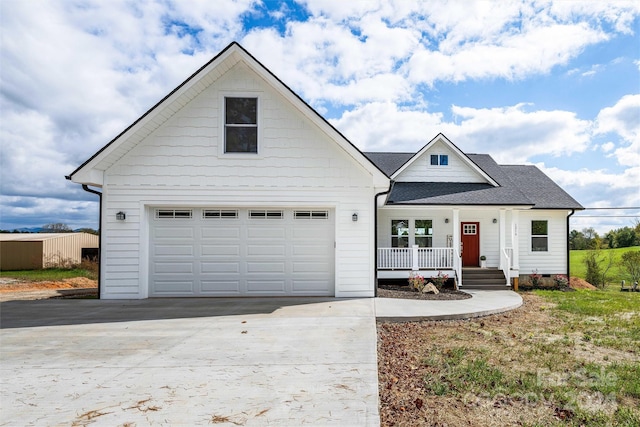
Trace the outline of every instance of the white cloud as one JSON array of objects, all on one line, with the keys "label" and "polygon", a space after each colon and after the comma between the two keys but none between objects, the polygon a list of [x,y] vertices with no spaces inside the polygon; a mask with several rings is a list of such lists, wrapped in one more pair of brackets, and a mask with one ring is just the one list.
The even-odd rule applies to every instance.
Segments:
[{"label": "white cloud", "polygon": [[613,133],[621,136],[628,144],[615,150],[615,155],[620,165],[635,167],[640,166],[640,94],[635,95],[627,95],[621,98],[614,106],[605,108],[600,111],[596,120],[595,134],[604,134]]},{"label": "white cloud", "polygon": [[530,158],[540,155],[569,155],[586,150],[590,141],[589,134],[590,122],[578,119],[575,113],[560,110],[552,111],[539,110],[535,111],[526,111],[524,103],[509,107],[485,109],[453,106],[451,111],[462,120],[452,130],[452,135],[469,151],[492,153],[498,162],[511,164],[528,162]]},{"label": "white cloud", "polygon": [[414,152],[418,150],[442,130],[442,113],[431,113],[409,110],[403,110],[393,103],[372,102],[366,105],[344,113],[340,119],[332,120],[332,124],[342,131],[349,140],[364,151],[379,151]]},{"label": "white cloud", "polygon": [[601,145],[601,147],[600,147],[603,152],[607,153],[611,151],[615,148],[615,144],[613,142],[609,141]]},{"label": "white cloud", "polygon": [[[283,34],[271,28],[246,29],[242,17],[266,10],[260,0],[206,1],[151,0],[142,2],[85,0],[81,2],[53,1],[42,2],[6,1],[1,3],[0,28],[2,39],[0,83],[2,116],[1,129],[2,193],[37,197],[46,193],[62,199],[95,199],[63,178],[230,42],[237,39],[273,72],[311,104],[337,118],[332,122],[362,149],[373,150],[415,151],[441,131],[466,151],[491,152],[499,161],[518,163],[542,154],[569,155],[594,147],[614,155],[630,176],[638,162],[638,95],[628,95],[598,114],[595,135],[614,134],[607,143],[596,145],[591,140],[593,122],[581,119],[574,112],[551,108],[538,110],[522,104],[484,108],[476,104],[445,100],[438,92],[444,83],[476,80],[537,78],[567,63],[577,73],[589,73],[589,66],[573,61],[585,48],[631,32],[640,12],[638,2],[546,2],[502,2],[498,8],[491,2],[460,2],[385,0],[345,2],[330,0],[302,0],[312,17],[306,22],[290,20]],[[457,121],[449,122],[429,102],[452,105]],[[287,10],[281,8],[270,13],[279,20]],[[595,174],[608,184],[610,172]],[[424,90],[424,83],[434,86],[431,92]]]}]

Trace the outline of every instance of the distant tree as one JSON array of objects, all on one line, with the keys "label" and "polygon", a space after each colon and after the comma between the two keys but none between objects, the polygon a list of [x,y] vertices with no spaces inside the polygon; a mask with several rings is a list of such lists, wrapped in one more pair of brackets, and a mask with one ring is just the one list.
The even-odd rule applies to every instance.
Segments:
[{"label": "distant tree", "polygon": [[74,231],[67,225],[63,223],[50,223],[52,224],[47,224],[42,227],[42,232],[45,233],[69,233]]},{"label": "distant tree", "polygon": [[586,249],[598,249],[600,237],[593,227],[592,227],[582,229],[582,233],[584,236],[586,245]]},{"label": "distant tree", "polygon": [[97,235],[100,233],[96,230],[91,228],[82,228],[77,230],[78,232],[82,232],[92,234]]},{"label": "distant tree", "polygon": [[570,249],[575,250],[583,250],[587,248],[586,244],[586,240],[584,234],[577,230],[573,230],[570,232],[569,239]]},{"label": "distant tree", "polygon": [[628,274],[632,281],[640,281],[640,251],[629,251],[622,254],[621,258],[620,265],[624,271]]},{"label": "distant tree", "polygon": [[638,242],[637,236],[635,230],[635,229],[628,227],[624,227],[619,229],[615,231],[615,247],[620,248],[635,246]]}]

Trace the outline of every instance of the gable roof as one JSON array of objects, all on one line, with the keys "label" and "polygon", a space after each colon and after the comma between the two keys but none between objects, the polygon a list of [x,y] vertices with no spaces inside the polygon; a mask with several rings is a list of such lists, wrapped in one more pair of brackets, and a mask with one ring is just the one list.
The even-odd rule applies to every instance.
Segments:
[{"label": "gable roof", "polygon": [[179,85],[139,118],[65,178],[78,183],[98,186],[102,186],[102,172],[112,165],[137,144],[158,128],[184,106],[240,61],[247,65],[296,107],[304,115],[323,131],[372,175],[376,186],[388,187],[388,177],[350,141],[323,117],[238,43],[233,42]]},{"label": "gable roof", "polygon": [[410,153],[364,152],[363,154],[369,158],[380,169],[389,177],[393,175],[399,168],[415,155],[415,153]]},{"label": "gable roof", "polygon": [[441,142],[448,146],[469,168],[480,175],[491,185],[498,186],[499,184],[477,165],[464,153],[443,134],[440,133],[430,141],[393,173],[390,177],[392,180],[396,178],[414,162],[419,158],[434,145],[438,142]]},{"label": "gable roof", "polygon": [[569,209],[584,210],[584,207],[573,198],[551,179],[535,166],[531,165],[502,165],[501,168],[506,172],[510,180],[535,204],[534,209],[556,209],[560,208]]},{"label": "gable roof", "polygon": [[[479,205],[490,206],[503,205],[529,207],[535,209],[584,209],[578,202],[535,166],[521,165],[500,165],[488,154],[469,154],[465,156],[499,185],[497,186],[487,183],[431,182],[394,182],[386,203],[390,205]],[[399,162],[409,153],[395,153],[369,152],[365,154],[388,174],[395,175]]]}]

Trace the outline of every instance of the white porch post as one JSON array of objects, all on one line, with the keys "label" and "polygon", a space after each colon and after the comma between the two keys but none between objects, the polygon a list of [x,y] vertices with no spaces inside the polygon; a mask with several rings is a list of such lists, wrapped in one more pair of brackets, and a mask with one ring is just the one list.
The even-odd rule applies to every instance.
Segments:
[{"label": "white porch post", "polygon": [[461,253],[460,247],[461,243],[460,232],[460,228],[459,209],[453,209],[452,215],[453,231],[452,235],[454,252],[453,261],[453,267],[457,274],[458,284],[460,287],[462,284],[462,270],[461,265],[462,261],[460,257]]},{"label": "white porch post", "polygon": [[419,268],[418,249],[419,245],[413,245],[412,248],[412,269],[413,271],[417,271],[421,268]]},{"label": "white porch post", "polygon": [[512,224],[511,228],[512,232],[512,237],[511,235],[513,253],[512,256],[513,257],[512,264],[512,269],[518,271],[519,269],[519,242],[518,238],[519,216],[519,210],[513,210],[511,216],[512,220]]},{"label": "white porch post", "polygon": [[[505,266],[503,266],[502,263],[503,255],[502,257],[503,252],[506,248],[506,213],[505,209],[500,209],[499,214],[499,252],[500,250],[499,256],[501,261],[500,264],[500,269],[504,270]],[[508,268],[511,266],[506,266]]]}]

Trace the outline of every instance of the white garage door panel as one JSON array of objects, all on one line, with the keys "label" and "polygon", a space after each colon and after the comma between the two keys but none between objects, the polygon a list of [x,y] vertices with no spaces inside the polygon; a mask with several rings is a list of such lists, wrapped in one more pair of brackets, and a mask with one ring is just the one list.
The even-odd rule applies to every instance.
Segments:
[{"label": "white garage door panel", "polygon": [[247,280],[247,292],[255,294],[278,294],[285,295],[285,281],[283,280],[278,281],[262,280]]},{"label": "white garage door panel", "polygon": [[203,208],[179,208],[192,212],[191,217],[157,218],[152,211],[150,237],[150,296],[200,296],[277,295],[334,295],[334,223],[333,212],[327,209],[328,214],[324,218],[296,217],[293,210],[274,209],[283,213],[281,218],[250,218],[248,209],[237,209],[237,218],[219,218],[203,215]]},{"label": "white garage door panel", "polygon": [[182,294],[189,295],[193,295],[194,283],[193,281],[163,280],[157,280],[155,283],[155,291],[156,295],[166,294],[171,295],[178,295]]}]

